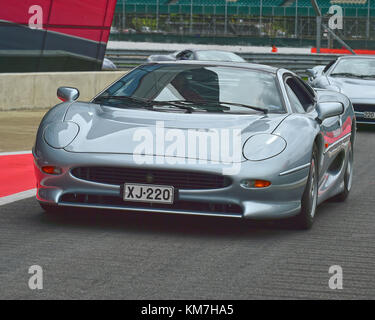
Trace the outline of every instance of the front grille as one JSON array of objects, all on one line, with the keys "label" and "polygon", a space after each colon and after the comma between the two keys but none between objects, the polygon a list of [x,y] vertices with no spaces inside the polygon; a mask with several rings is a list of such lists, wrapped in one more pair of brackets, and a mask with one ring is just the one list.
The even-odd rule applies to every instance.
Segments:
[{"label": "front grille", "polygon": [[136,183],[162,185],[172,186],[178,189],[214,189],[228,187],[231,183],[229,178],[220,175],[191,172],[182,171],[162,170],[132,168],[106,167],[78,167],[80,168],[75,168],[71,171],[72,175],[80,179],[106,184],[119,185],[126,183]]},{"label": "front grille", "polygon": [[186,210],[192,212],[214,213],[227,214],[239,215],[243,213],[241,206],[233,204],[208,203],[204,202],[188,201],[178,200],[171,204],[148,203],[124,201],[121,197],[117,196],[94,195],[86,194],[68,193],[61,197],[59,202],[66,203],[101,205],[106,205],[122,207],[137,208],[167,209],[178,210]]},{"label": "front grille", "polygon": [[362,112],[368,111],[373,112],[375,111],[375,103],[374,105],[370,104],[353,104],[353,107],[355,111]]},{"label": "front grille", "polygon": [[[359,112],[375,112],[375,104],[353,104],[354,111]],[[360,123],[361,121],[368,122],[374,122],[375,124],[375,119],[371,118],[359,117],[357,117],[357,119]]]}]

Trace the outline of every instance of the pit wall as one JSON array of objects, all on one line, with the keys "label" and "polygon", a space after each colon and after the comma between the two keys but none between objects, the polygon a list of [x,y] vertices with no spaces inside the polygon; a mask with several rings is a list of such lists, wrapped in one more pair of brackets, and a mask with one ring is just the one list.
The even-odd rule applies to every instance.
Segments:
[{"label": "pit wall", "polygon": [[65,72],[31,73],[0,73],[0,111],[23,109],[33,109],[50,108],[62,101],[57,98],[56,94],[58,87],[63,86],[77,87],[80,92],[80,96],[78,100],[83,101],[87,101],[91,99],[98,93],[125,74],[127,71],[101,71],[99,72]]}]

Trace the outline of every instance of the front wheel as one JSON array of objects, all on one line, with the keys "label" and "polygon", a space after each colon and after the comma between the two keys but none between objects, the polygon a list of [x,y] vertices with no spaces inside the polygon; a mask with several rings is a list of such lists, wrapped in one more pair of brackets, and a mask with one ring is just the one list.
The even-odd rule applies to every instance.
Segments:
[{"label": "front wheel", "polygon": [[318,190],[318,152],[316,146],[314,145],[313,149],[311,162],[309,174],[307,182],[301,201],[301,210],[299,214],[294,218],[296,226],[300,229],[309,229],[312,227],[316,211],[317,206]]}]

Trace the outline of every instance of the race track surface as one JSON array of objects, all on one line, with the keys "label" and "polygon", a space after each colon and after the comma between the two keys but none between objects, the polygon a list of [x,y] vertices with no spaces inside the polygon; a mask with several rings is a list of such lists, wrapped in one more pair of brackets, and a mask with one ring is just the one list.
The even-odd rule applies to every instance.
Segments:
[{"label": "race track surface", "polygon": [[[316,221],[312,231],[297,231],[288,223],[271,223],[201,217],[176,216],[95,211],[74,211],[50,215],[43,214],[35,199],[31,198],[0,206],[0,298],[53,299],[57,298],[78,299],[234,299],[318,298],[341,299],[375,299],[375,131],[365,130],[358,132],[355,150],[355,172],[353,189],[346,203],[326,202],[319,207]],[[28,268],[32,265],[41,265],[44,273],[44,289],[31,291],[28,286]],[[331,290],[328,285],[329,275],[328,270],[331,265],[340,265],[343,270],[343,290]]]}]

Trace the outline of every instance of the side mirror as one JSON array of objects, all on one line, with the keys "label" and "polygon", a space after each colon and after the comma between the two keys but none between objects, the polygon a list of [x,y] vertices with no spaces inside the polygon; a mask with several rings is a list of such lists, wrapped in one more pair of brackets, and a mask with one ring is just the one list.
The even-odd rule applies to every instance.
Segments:
[{"label": "side mirror", "polygon": [[342,103],[338,102],[323,102],[317,104],[316,109],[318,115],[316,119],[319,123],[321,123],[326,119],[332,117],[341,115],[344,111],[344,107]]},{"label": "side mirror", "polygon": [[316,71],[313,69],[307,69],[306,72],[310,78],[311,76],[313,79],[316,75]]},{"label": "side mirror", "polygon": [[57,91],[57,97],[64,102],[71,102],[77,100],[80,94],[78,89],[70,87],[59,87]]},{"label": "side mirror", "polygon": [[316,78],[318,75],[322,73],[325,68],[325,66],[321,65],[317,65],[319,66],[316,66],[310,69],[307,69],[306,72],[309,76],[309,77],[314,78]]}]

